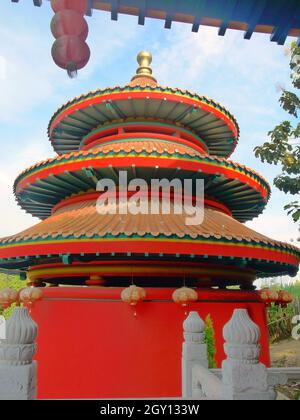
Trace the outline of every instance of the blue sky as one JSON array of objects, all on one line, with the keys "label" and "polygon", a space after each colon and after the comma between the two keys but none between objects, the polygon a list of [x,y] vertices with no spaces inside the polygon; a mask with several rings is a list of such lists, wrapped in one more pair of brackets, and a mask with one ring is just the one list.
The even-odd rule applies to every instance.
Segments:
[{"label": "blue sky", "polygon": [[[90,33],[88,40],[92,53],[91,61],[76,79],[70,80],[65,72],[56,67],[51,58],[51,47],[53,40],[49,27],[53,13],[48,1],[40,8],[34,7],[31,0],[22,0],[17,4],[7,0],[1,0],[0,9],[0,135],[1,155],[0,178],[0,237],[16,233],[38,221],[26,214],[15,204],[12,191],[13,182],[18,173],[35,162],[53,156],[46,132],[49,119],[58,107],[73,97],[97,88],[127,83],[136,70],[136,53],[143,49],[149,49],[153,54],[153,70],[160,84],[189,89],[212,98],[224,105],[234,114],[240,124],[241,136],[239,146],[231,159],[247,165],[260,172],[272,184],[273,177],[280,172],[280,168],[262,164],[253,154],[254,147],[266,140],[268,131],[287,116],[278,105],[278,86],[290,87],[288,59],[285,54],[286,49],[270,42],[268,35],[255,34],[250,42],[243,40],[243,33],[229,30],[225,37],[219,37],[215,28],[201,28],[198,34],[193,34],[190,27],[182,24],[174,24],[171,30],[164,29],[162,21],[147,19],[144,27],[138,25],[136,17],[120,16],[118,22],[112,22],[108,13],[95,11],[92,18],[88,18]],[[249,226],[269,236],[287,241],[297,236],[297,227],[286,215],[282,207],[292,199],[273,188],[272,198],[264,214],[250,223]]]}]

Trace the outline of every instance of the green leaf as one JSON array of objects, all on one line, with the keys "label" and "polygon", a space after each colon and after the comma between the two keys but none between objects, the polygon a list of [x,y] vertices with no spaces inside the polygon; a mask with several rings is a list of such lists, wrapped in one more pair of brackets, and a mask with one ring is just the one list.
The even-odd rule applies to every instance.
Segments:
[{"label": "green leaf", "polygon": [[[293,126],[291,122],[287,120],[280,123],[272,130],[268,132],[269,140],[262,145],[255,147],[254,151],[256,157],[260,159],[263,163],[274,164],[280,166],[282,173],[275,177],[274,184],[278,189],[288,194],[296,195],[300,195],[300,122]],[[290,64],[292,84],[296,91],[283,90],[279,101],[282,108],[290,114],[297,118],[300,107],[300,99],[296,89],[300,89],[300,47],[295,43],[291,43],[291,57]],[[299,215],[300,209],[299,202],[295,202],[285,207],[285,208],[296,223],[300,219]]]}]

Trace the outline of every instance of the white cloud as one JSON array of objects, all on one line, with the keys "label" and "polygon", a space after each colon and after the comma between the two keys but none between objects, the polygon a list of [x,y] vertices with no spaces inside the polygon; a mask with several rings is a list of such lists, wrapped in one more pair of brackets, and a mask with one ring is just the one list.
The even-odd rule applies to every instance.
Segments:
[{"label": "white cloud", "polygon": [[0,57],[0,80],[5,80],[7,76],[7,63],[5,57],[1,56]]},{"label": "white cloud", "polygon": [[[228,31],[225,37],[218,36],[216,28],[201,27],[199,33],[192,33],[189,26],[182,24],[175,24],[167,36],[163,47],[158,43],[155,47],[155,63],[157,63],[156,75],[162,84],[199,87],[206,91],[206,83],[201,85],[203,80],[208,81],[210,86],[222,84],[225,91],[234,85],[226,85],[225,80],[241,85],[244,81],[243,87],[250,90],[253,86],[266,80],[266,77],[272,76],[283,70],[285,66],[283,60],[277,60],[284,55],[281,48],[269,42],[268,36],[256,34],[250,42],[245,41],[240,31]],[[241,88],[237,87],[230,93],[234,94]]]},{"label": "white cloud", "polygon": [[291,243],[291,239],[295,240],[297,237],[297,228],[295,223],[285,214],[278,209],[275,213],[274,210],[269,210],[267,208],[264,214],[250,222],[247,223],[247,226],[273,239]]},{"label": "white cloud", "polygon": [[2,42],[1,52],[6,62],[6,78],[0,81],[1,96],[0,97],[0,118],[5,121],[16,121],[20,115],[24,114],[32,108],[42,102],[53,93],[54,82],[53,73],[50,66],[47,65],[48,59],[48,53],[45,49],[44,41],[33,31],[15,31],[15,28],[8,29],[1,23],[0,30],[0,35]]},{"label": "white cloud", "polygon": [[[96,14],[89,22],[91,30],[89,40],[92,52],[91,60],[88,66],[78,74],[78,78],[74,80],[68,79],[67,74],[52,63],[51,52],[52,38],[48,24],[52,15],[51,10],[43,8],[37,16],[42,20],[46,17],[45,28],[41,31],[42,24],[39,20],[36,26],[28,26],[21,17],[23,12],[20,7],[13,13],[14,24],[7,22],[0,18],[0,34],[1,42],[0,53],[0,122],[0,144],[2,148],[2,154],[0,160],[0,217],[2,221],[0,228],[0,237],[14,234],[38,222],[17,206],[13,194],[13,184],[15,179],[21,171],[41,160],[47,159],[53,155],[46,133],[47,122],[56,108],[51,109],[48,116],[40,107],[48,107],[55,103],[59,106],[74,96],[85,92],[84,84],[90,85],[94,89],[101,86],[101,77],[97,76],[97,85],[93,76],[103,66],[119,58],[117,53],[112,54],[112,49],[121,50],[126,43],[130,43],[130,38],[134,36],[138,26],[127,27],[126,21],[113,25],[109,21],[106,14]],[[4,70],[3,63],[7,71],[5,81],[1,75]],[[33,13],[37,10],[31,7],[28,13]]]},{"label": "white cloud", "polygon": [[204,78],[206,71],[210,68],[214,67],[218,61],[218,56],[223,55],[225,49],[230,48],[223,38],[219,39],[212,28],[202,28],[199,34],[192,33],[188,27],[182,24],[178,24],[167,34],[167,41],[163,47],[158,43],[154,49],[155,66],[156,64],[155,74],[161,84],[179,86],[186,88],[187,86],[198,85],[200,80]]},{"label": "white cloud", "polygon": [[[119,62],[119,61],[123,54],[126,54],[127,49],[131,44],[132,40],[139,36],[139,29],[134,17],[120,16],[118,22],[111,21],[109,14],[95,13],[93,19],[89,20],[89,25],[90,29],[89,34],[88,43],[91,49],[91,58],[84,75],[85,78],[91,75],[91,73],[97,71],[101,72],[101,68],[116,61]],[[118,64],[117,70],[121,70],[121,68]],[[119,74],[119,79],[123,74]]]},{"label": "white cloud", "polygon": [[[80,89],[80,83],[89,81],[97,70],[111,62],[118,59],[118,55],[111,52],[120,50],[134,37],[137,30],[137,25],[127,25],[126,21],[113,25],[107,18],[106,14],[97,14],[89,21],[90,29],[90,35],[88,39],[92,52],[90,61],[86,68],[80,71],[76,80],[70,80],[67,76],[66,72],[56,66],[51,57],[51,49],[53,40],[48,24],[53,13],[49,11],[47,25],[41,33],[40,27],[19,26],[17,32],[15,27],[1,22],[0,29],[1,46],[0,53],[0,120],[7,122],[16,122],[27,113],[38,108],[42,104],[55,103],[59,104],[65,102],[74,96],[83,93]],[[93,89],[100,87],[94,84]],[[101,85],[101,78],[98,83]],[[1,74],[6,76],[1,78]]]},{"label": "white cloud", "polygon": [[39,133],[30,139],[23,138],[22,147],[20,147],[7,159],[2,159],[0,169],[0,215],[2,222],[0,226],[0,237],[12,235],[17,233],[39,221],[28,214],[26,214],[17,204],[13,192],[13,188],[14,182],[18,175],[25,169],[32,165],[53,155],[50,146],[44,137]]}]

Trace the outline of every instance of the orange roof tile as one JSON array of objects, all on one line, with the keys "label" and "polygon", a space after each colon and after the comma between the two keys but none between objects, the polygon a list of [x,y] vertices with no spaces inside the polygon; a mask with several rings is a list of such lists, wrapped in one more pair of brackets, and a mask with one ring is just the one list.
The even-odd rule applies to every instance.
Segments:
[{"label": "orange roof tile", "polygon": [[299,249],[289,244],[273,240],[251,229],[224,213],[214,208],[208,207],[205,210],[205,216],[202,224],[195,226],[189,226],[184,223],[188,214],[177,215],[173,214],[167,215],[160,214],[160,215],[151,214],[134,216],[130,214],[124,215],[99,215],[96,208],[96,199],[67,205],[57,210],[52,216],[38,224],[16,235],[4,238],[0,240],[0,246],[9,243],[26,241],[32,239],[37,239],[56,238],[60,236],[64,238],[73,237],[77,238],[98,236],[102,237],[109,234],[116,236],[122,234],[129,236],[136,234],[142,236],[149,234],[155,237],[161,235],[168,237],[174,235],[180,238],[187,236],[194,239],[205,238],[210,238],[220,240],[225,240],[223,239],[251,242],[289,249],[298,253]]},{"label": "orange roof tile", "polygon": [[134,151],[138,153],[144,152],[151,153],[156,152],[160,154],[165,152],[169,154],[173,154],[178,153],[183,155],[186,154],[191,157],[203,155],[205,153],[201,153],[191,147],[176,143],[171,143],[165,142],[158,140],[149,140],[138,141],[140,140],[125,140],[97,146],[97,151],[100,152],[101,151],[106,154],[110,152],[118,153],[122,151],[128,153]]}]

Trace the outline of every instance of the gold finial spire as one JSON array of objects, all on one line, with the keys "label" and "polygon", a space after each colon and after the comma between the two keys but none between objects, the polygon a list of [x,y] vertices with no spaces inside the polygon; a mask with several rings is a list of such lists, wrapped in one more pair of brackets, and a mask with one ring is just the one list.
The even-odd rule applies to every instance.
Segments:
[{"label": "gold finial spire", "polygon": [[157,84],[157,81],[152,74],[152,70],[151,66],[152,60],[152,55],[150,52],[146,51],[142,51],[137,55],[137,60],[139,64],[139,66],[136,72],[136,74],[131,80],[131,82],[138,81],[138,79],[144,79],[144,81],[149,81],[151,85],[152,84]]}]

